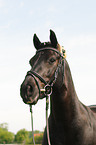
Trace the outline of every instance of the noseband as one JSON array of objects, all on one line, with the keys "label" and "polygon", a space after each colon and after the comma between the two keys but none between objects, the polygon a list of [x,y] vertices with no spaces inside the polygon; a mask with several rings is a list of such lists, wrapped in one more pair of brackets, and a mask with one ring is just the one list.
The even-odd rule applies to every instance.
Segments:
[{"label": "noseband", "polygon": [[[47,134],[48,144],[51,145],[50,140],[49,132],[48,121],[48,113],[49,101],[49,97],[52,93],[52,88],[56,81],[61,68],[63,65],[62,76],[62,81],[64,78],[64,61],[65,55],[65,51],[63,48],[62,52],[60,52],[55,48],[43,48],[38,50],[37,50],[36,54],[42,51],[47,50],[51,50],[59,54],[60,56],[60,58],[56,69],[54,73],[54,77],[53,75],[52,77],[49,81],[48,84],[44,79],[44,78],[40,76],[37,72],[33,71],[28,71],[26,76],[32,76],[34,79],[39,91],[39,99],[40,97],[40,93],[41,93],[43,92],[46,98],[46,122]],[[34,134],[33,128],[33,124],[32,109],[32,105],[30,105],[31,118],[32,122],[32,129],[33,139],[34,145],[35,145]],[[42,82],[46,85],[45,86],[44,89],[40,89],[40,87],[37,79],[35,78],[37,78]]]},{"label": "noseband", "polygon": [[[28,71],[26,76],[32,76],[34,79],[38,88],[39,92],[39,99],[40,97],[40,93],[43,92],[44,92],[44,95],[47,96],[52,94],[52,88],[56,81],[58,76],[58,74],[60,70],[61,66],[63,66],[63,75],[62,75],[64,78],[64,62],[65,50],[63,49],[62,53],[60,52],[55,48],[44,48],[37,50],[36,54],[42,51],[47,50],[51,50],[59,54],[60,56],[60,58],[56,69],[54,73],[54,77],[53,75],[52,78],[48,81],[50,82],[46,82],[43,77],[41,77],[37,72],[30,70],[32,71]],[[41,90],[38,82],[36,78],[37,78],[46,85],[45,86],[43,89],[42,88]],[[62,79],[63,81],[63,78]]]}]

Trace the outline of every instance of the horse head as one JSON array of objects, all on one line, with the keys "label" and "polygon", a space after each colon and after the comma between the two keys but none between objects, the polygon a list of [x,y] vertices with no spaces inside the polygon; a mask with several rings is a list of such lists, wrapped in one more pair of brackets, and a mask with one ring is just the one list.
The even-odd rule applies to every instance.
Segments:
[{"label": "horse head", "polygon": [[[61,70],[62,62],[63,59],[64,61],[64,53],[65,53],[61,46],[59,44],[56,37],[55,33],[51,30],[50,31],[50,42],[46,42],[42,43],[41,42],[37,36],[38,35],[34,34],[33,41],[35,47],[37,51],[36,52],[35,56],[32,57],[29,62],[31,66],[31,69],[27,74],[22,84],[21,83],[21,88],[20,90],[21,96],[24,102],[24,103],[29,104],[36,104],[38,100],[43,98],[46,97],[46,93],[51,94],[52,92],[52,88],[55,84],[56,87],[56,82],[58,81],[58,77],[60,72],[63,73],[63,70]],[[60,81],[59,85],[61,83]]]}]

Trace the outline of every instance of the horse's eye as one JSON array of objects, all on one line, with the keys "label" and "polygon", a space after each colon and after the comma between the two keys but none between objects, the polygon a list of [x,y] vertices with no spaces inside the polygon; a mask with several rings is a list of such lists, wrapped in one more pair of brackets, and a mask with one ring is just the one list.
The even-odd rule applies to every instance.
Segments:
[{"label": "horse's eye", "polygon": [[52,63],[56,61],[55,58],[51,58],[49,61],[51,62],[49,63]]}]

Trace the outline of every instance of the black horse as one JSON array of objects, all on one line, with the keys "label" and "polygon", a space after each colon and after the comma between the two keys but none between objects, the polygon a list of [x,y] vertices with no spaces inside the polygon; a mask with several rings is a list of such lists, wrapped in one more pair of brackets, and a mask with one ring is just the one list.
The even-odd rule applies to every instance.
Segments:
[{"label": "black horse", "polygon": [[[32,57],[30,61],[31,69],[27,74],[21,86],[21,96],[24,102],[24,103],[34,105],[32,104],[36,104],[38,100],[44,98],[48,92],[52,93],[50,97],[51,107],[51,111],[49,119],[49,133],[51,145],[96,145],[96,106],[89,106],[91,107],[86,106],[80,102],[77,96],[74,86],[69,66],[64,56],[65,56],[64,51],[58,42],[55,34],[51,29],[50,31],[50,42],[42,43],[41,43],[36,34],[34,34],[33,40],[35,48],[37,49],[36,56]],[[43,145],[48,145],[48,141],[47,137],[46,128],[45,129],[43,140]],[[45,92],[40,91],[46,87]]]}]

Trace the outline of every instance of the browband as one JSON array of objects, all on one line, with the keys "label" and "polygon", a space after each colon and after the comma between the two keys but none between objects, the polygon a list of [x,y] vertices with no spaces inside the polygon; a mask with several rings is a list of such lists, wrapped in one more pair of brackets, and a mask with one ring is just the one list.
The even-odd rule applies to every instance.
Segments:
[{"label": "browband", "polygon": [[55,48],[45,47],[47,48],[42,48],[36,51],[36,53],[46,50],[51,50],[59,54],[62,58],[66,58],[65,50],[62,48],[62,52],[61,52]]}]

